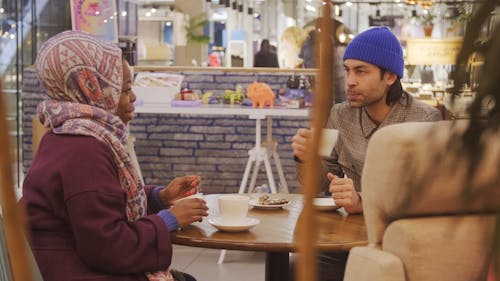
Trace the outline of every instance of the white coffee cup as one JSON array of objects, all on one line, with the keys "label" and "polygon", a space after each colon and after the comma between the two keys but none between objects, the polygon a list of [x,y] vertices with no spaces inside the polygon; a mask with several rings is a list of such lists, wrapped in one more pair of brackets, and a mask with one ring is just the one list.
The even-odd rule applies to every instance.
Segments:
[{"label": "white coffee cup", "polygon": [[219,196],[218,200],[220,217],[221,217],[223,223],[227,225],[239,225],[243,224],[247,215],[249,206],[249,197],[241,195],[232,195],[223,195]]},{"label": "white coffee cup", "polygon": [[321,135],[321,139],[319,145],[318,153],[320,156],[324,156],[326,157],[330,156],[334,147],[337,142],[339,134],[339,131],[335,129],[328,129],[324,128],[326,129],[322,129]]}]

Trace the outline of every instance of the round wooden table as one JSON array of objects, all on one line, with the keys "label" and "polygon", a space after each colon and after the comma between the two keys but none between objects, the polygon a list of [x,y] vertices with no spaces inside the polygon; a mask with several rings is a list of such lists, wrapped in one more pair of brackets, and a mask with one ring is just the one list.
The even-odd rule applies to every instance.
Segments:
[{"label": "round wooden table", "polygon": [[[266,280],[288,280],[289,268],[289,252],[294,252],[298,249],[296,241],[300,240],[300,234],[296,232],[296,225],[300,220],[300,216],[303,205],[303,196],[299,194],[271,194],[270,197],[281,198],[287,198],[291,203],[283,208],[275,209],[264,209],[250,208],[248,216],[259,219],[260,223],[248,231],[235,233],[220,231],[208,223],[207,217],[202,222],[193,224],[171,234],[173,243],[186,246],[221,249],[253,251],[261,251],[266,252]],[[367,236],[365,223],[362,215],[349,215],[345,212],[335,211],[317,211],[318,222],[316,231],[318,235],[317,250],[322,251],[349,251],[352,247],[367,245]],[[220,194],[203,196],[208,204],[210,217],[219,215],[217,199]],[[244,194],[253,198],[258,198],[259,194]]]}]

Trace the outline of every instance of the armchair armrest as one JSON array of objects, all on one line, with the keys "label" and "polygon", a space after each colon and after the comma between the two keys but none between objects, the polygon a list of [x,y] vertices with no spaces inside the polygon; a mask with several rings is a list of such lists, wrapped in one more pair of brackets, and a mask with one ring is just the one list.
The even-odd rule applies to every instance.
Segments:
[{"label": "armchair armrest", "polygon": [[369,246],[364,247],[356,247],[352,248],[349,254],[344,277],[344,281],[404,281],[405,277],[404,268],[401,260],[396,256],[388,252],[385,252],[375,247]]}]

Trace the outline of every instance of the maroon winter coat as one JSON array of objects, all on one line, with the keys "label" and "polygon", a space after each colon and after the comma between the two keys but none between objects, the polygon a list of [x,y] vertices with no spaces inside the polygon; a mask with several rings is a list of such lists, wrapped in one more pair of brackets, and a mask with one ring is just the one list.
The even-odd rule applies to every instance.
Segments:
[{"label": "maroon winter coat", "polygon": [[[143,272],[165,269],[171,264],[172,250],[169,232],[163,220],[158,215],[149,215],[134,222],[128,222],[126,216],[126,196],[120,185],[111,150],[103,143],[92,137],[69,135],[59,135],[49,132],[43,138],[31,167],[24,181],[22,202],[26,205],[29,227],[31,231],[30,244],[44,279],[48,281],[96,280],[103,281],[113,280],[128,281],[147,280]],[[149,186],[145,191],[149,195],[153,187]]]}]

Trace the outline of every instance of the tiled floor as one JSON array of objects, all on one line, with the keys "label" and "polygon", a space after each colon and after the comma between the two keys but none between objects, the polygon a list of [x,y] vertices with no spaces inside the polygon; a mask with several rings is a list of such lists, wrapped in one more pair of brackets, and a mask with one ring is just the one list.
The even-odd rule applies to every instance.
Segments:
[{"label": "tiled floor", "polygon": [[199,281],[255,281],[264,280],[265,254],[262,252],[227,251],[224,261],[221,265],[217,263],[221,250],[187,247],[174,245],[174,251],[173,260],[171,268],[191,274]]}]

